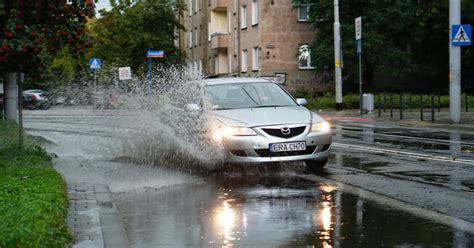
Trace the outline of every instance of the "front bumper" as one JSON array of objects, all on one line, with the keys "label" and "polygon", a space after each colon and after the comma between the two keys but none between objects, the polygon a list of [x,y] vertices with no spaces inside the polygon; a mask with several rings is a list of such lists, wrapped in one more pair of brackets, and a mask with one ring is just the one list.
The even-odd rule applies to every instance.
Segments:
[{"label": "front bumper", "polygon": [[[330,132],[309,132],[309,125],[301,125],[294,125],[297,126],[306,126],[305,131],[296,136],[289,138],[283,138],[270,135],[262,130],[267,127],[253,128],[257,132],[257,136],[232,136],[223,138],[222,143],[226,153],[226,161],[233,163],[256,163],[269,162],[290,161],[313,160],[324,160],[328,158],[330,154],[332,140],[332,136]],[[292,142],[297,142],[300,141],[306,141],[306,151],[300,151],[282,152],[274,153],[270,152],[269,146],[271,143]]]}]

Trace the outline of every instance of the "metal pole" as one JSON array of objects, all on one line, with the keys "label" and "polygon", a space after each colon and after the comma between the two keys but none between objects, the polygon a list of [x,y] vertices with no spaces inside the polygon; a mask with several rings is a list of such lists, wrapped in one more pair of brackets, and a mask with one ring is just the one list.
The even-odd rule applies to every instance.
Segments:
[{"label": "metal pole", "polygon": [[420,98],[419,106],[420,108],[420,120],[422,121],[424,120],[423,115],[423,96],[421,93]]},{"label": "metal pole", "polygon": [[378,95],[378,115],[380,118],[381,114],[381,98],[379,93]]},{"label": "metal pole", "polygon": [[147,73],[148,89],[148,95],[151,95],[151,58],[147,58]]},{"label": "metal pole", "polygon": [[359,90],[360,108],[360,115],[363,115],[363,111],[362,92],[362,66],[361,53],[360,51],[358,56],[359,58]]},{"label": "metal pole", "polygon": [[459,124],[461,120],[461,54],[461,48],[458,46],[454,46],[451,44],[452,30],[452,25],[459,24],[461,23],[461,0],[449,0],[449,28],[450,32],[449,36],[450,40],[449,49],[449,76],[450,86],[449,90],[450,98],[450,118],[452,124]]},{"label": "metal pole", "polygon": [[390,94],[390,117],[393,118],[393,94]]},{"label": "metal pole", "polygon": [[432,94],[431,97],[431,122],[434,123],[435,118],[435,114],[434,99],[434,94]]},{"label": "metal pole", "polygon": [[93,86],[94,90],[93,88],[94,92],[94,99],[93,103],[94,105],[94,109],[98,107],[97,104],[97,80],[96,71],[98,70],[94,69],[93,68],[94,74],[94,84]]},{"label": "metal pole", "polygon": [[399,96],[399,100],[400,116],[400,120],[403,120],[403,110],[404,106],[403,101],[403,94],[400,94]]},{"label": "metal pole", "polygon": [[334,50],[335,58],[335,78],[336,110],[341,111],[343,107],[342,90],[342,71],[341,64],[342,66],[341,55],[341,40],[340,33],[339,10],[339,0],[334,0],[334,46],[335,52]]}]

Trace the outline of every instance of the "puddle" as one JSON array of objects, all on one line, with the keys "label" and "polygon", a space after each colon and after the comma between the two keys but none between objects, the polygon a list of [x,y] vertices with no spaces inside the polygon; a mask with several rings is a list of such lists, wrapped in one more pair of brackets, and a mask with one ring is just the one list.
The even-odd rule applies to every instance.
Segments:
[{"label": "puddle", "polygon": [[211,246],[240,247],[294,247],[298,246],[335,247],[469,247],[474,244],[474,236],[412,215],[389,207],[368,201],[355,195],[345,193],[339,190],[337,185],[309,182],[288,176],[283,175],[272,177],[247,176],[241,177],[214,177],[206,179],[208,183],[137,194],[125,194],[117,196],[117,203],[122,214],[130,242],[133,247],[186,246],[207,247]]},{"label": "puddle", "polygon": [[474,179],[469,179],[471,180],[463,180],[461,183],[461,185],[465,186],[472,190],[474,190]]},{"label": "puddle", "polygon": [[450,183],[451,176],[450,175],[438,174],[431,173],[417,172],[396,172],[392,174],[396,174],[410,177],[417,177],[429,182],[441,183],[445,184]]},{"label": "puddle", "polygon": [[339,155],[341,159],[336,158],[336,154],[332,154],[331,157],[332,161],[341,162],[340,166],[349,167],[370,172],[376,171],[378,168],[383,167],[390,165],[390,163],[389,162],[379,161],[369,161],[368,159],[364,158],[357,157],[344,155]]}]

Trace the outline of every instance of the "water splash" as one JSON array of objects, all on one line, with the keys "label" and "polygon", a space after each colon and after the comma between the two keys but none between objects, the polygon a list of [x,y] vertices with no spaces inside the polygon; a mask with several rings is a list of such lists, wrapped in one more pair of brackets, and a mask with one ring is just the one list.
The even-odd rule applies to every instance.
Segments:
[{"label": "water splash", "polygon": [[[89,74],[74,82],[58,88],[51,92],[51,98],[60,99],[66,105],[86,105],[100,112],[118,114],[128,118],[120,118],[120,128],[111,127],[113,137],[110,152],[123,159],[144,165],[161,166],[181,170],[214,169],[221,165],[224,158],[224,154],[221,148],[211,140],[209,133],[213,121],[209,106],[202,90],[195,84],[188,82],[202,79],[202,75],[191,73],[185,68],[174,66],[156,68],[150,80],[135,76],[130,80],[122,81],[118,79],[117,68],[111,68],[100,71],[95,85]],[[184,105],[190,103],[200,104],[200,111],[184,111]]]}]

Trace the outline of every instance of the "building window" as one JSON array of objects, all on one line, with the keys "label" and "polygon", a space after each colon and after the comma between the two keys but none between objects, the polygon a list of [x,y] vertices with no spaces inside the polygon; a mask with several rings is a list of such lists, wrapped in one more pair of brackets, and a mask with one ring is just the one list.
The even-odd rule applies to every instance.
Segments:
[{"label": "building window", "polygon": [[188,48],[192,48],[193,46],[193,35],[192,31],[189,31],[188,34]]},{"label": "building window", "polygon": [[259,69],[259,49],[258,47],[254,47],[253,49],[252,64],[252,70],[254,71],[258,71]]},{"label": "building window", "polygon": [[252,3],[252,25],[257,25],[258,23],[258,15],[259,11],[258,6],[258,0],[253,0]]},{"label": "building window", "polygon": [[298,61],[299,69],[310,69],[314,68],[312,64],[311,54],[311,50],[309,46],[310,45],[302,45],[299,47],[298,56]]},{"label": "building window", "polygon": [[300,3],[297,9],[298,11],[298,21],[305,22],[307,22],[309,19],[309,5],[307,3],[303,2],[304,3]]},{"label": "building window", "polygon": [[241,72],[247,72],[248,68],[248,54],[247,49],[245,49],[242,51],[241,66]]},{"label": "building window", "polygon": [[241,29],[243,29],[247,28],[247,6],[245,5],[244,4],[241,8]]}]

